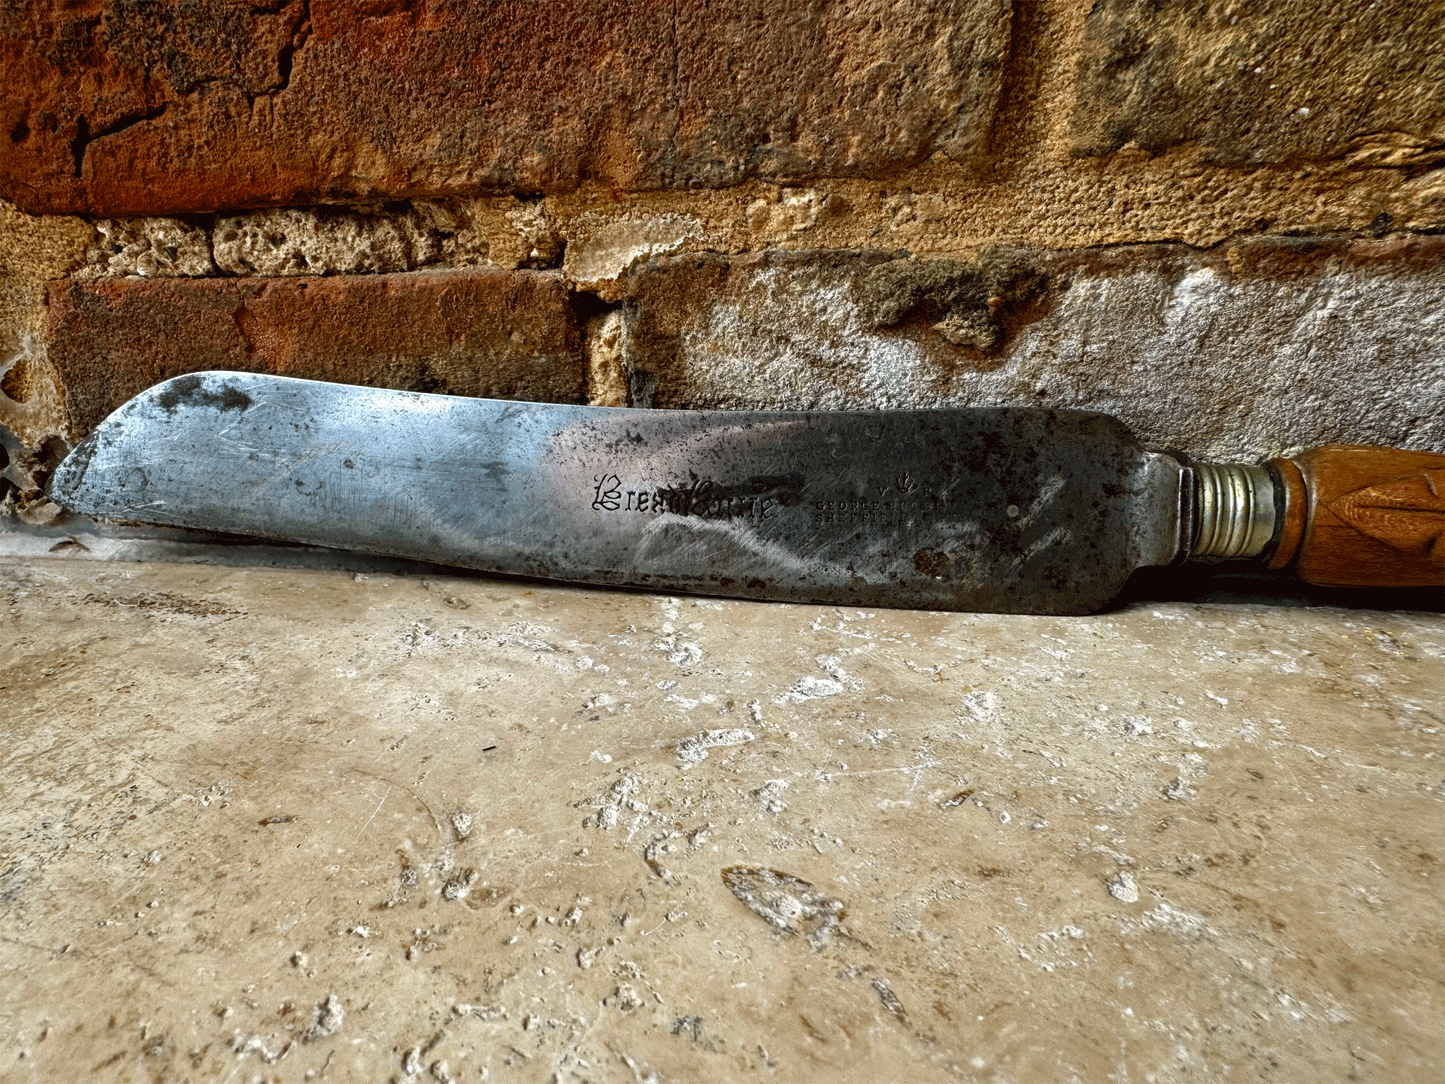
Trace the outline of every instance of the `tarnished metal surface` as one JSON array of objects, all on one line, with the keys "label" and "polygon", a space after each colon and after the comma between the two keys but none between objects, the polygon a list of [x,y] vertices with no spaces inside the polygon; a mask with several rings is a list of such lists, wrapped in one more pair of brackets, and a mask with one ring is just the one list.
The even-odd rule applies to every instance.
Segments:
[{"label": "tarnished metal surface", "polygon": [[1263,553],[1275,533],[1277,522],[1275,485],[1268,471],[1261,465],[1226,463],[1193,465],[1197,481],[1195,514],[1190,559],[1236,559],[1254,557]]},{"label": "tarnished metal surface", "polygon": [[1093,413],[1015,409],[810,413],[652,411],[493,401],[378,390],[251,374],[209,373],[177,378],[147,391],[118,410],[74,451],[52,478],[51,497],[74,511],[114,520],[203,528],[453,564],[507,574],[759,598],[861,605],[1051,613],[1088,612],[1109,603],[1136,566],[1169,563],[1178,553],[1180,468],[1167,456],[1141,451],[1120,422]]}]

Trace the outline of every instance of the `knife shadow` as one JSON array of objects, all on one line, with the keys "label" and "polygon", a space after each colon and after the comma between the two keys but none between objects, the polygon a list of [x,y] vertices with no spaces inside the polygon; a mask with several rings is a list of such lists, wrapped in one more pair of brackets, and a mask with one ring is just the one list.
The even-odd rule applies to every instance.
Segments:
[{"label": "knife shadow", "polygon": [[1345,609],[1438,613],[1445,609],[1445,587],[1316,587],[1287,576],[1247,571],[1220,571],[1218,566],[1199,565],[1139,569],[1132,575],[1112,608],[1118,610],[1158,602],[1187,602],[1226,605],[1292,607],[1331,607]]}]

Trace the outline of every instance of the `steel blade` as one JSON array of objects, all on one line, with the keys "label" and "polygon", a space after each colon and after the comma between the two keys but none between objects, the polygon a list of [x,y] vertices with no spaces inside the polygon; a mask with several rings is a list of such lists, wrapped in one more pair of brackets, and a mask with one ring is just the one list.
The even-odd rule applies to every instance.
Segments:
[{"label": "steel blade", "polygon": [[492,401],[364,388],[245,373],[202,373],[169,380],[123,405],[73,451],[51,479],[50,496],[69,510],[113,520],[231,532],[557,580],[772,599],[865,605],[1046,613],[1084,613],[1109,603],[1135,567],[1170,563],[1178,553],[1180,466],[1168,456],[1142,451],[1120,422],[1098,413],[1020,409],[829,412],[665,411]]}]

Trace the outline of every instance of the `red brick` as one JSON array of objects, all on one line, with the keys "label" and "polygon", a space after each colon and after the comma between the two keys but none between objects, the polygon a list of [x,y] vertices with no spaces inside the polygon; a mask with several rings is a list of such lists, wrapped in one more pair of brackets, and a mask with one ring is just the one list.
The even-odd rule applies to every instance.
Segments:
[{"label": "red brick", "polygon": [[718,6],[696,0],[551,0],[543,2],[320,0],[246,10],[226,0],[33,0],[0,12],[0,194],[29,211],[133,215],[441,195],[567,190],[590,178],[624,189],[729,185],[753,175],[784,180],[884,173],[941,151],[967,161],[980,156],[992,120],[1008,43],[1008,6],[998,0],[868,0],[806,7],[791,0],[748,0]]},{"label": "red brick", "polygon": [[51,283],[48,352],[66,387],[73,433],[84,434],[128,398],[154,383],[183,373],[214,369],[256,371],[382,387],[497,398],[580,403],[585,393],[578,333],[567,290],[555,273],[486,271],[283,279],[143,279],[61,280]]}]

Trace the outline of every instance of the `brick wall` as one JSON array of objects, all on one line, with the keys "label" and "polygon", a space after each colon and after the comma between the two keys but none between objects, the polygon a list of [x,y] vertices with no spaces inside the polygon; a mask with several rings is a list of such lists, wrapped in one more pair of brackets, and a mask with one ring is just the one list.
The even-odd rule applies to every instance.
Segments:
[{"label": "brick wall", "polygon": [[1261,0],[1250,5],[1139,0],[875,0],[804,5],[779,0],[501,3],[304,0],[271,4],[25,0],[0,11],[0,427],[8,480],[30,490],[56,453],[143,385],[186,370],[229,367],[473,395],[664,406],[860,406],[1015,403],[1096,407],[1121,415],[1150,443],[1213,456],[1255,456],[1328,440],[1445,447],[1445,2]]}]

